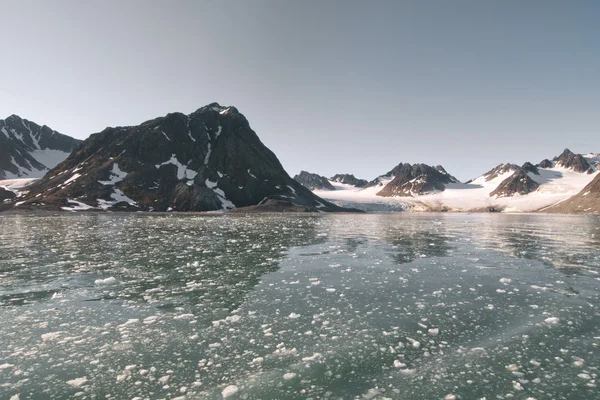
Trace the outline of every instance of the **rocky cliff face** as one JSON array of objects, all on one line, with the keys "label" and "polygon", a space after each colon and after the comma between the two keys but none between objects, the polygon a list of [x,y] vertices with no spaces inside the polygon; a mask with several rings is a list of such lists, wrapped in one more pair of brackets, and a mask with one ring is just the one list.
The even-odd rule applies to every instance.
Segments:
[{"label": "rocky cliff face", "polygon": [[368,182],[368,181],[364,179],[360,179],[356,178],[353,174],[337,174],[330,178],[331,181],[351,185],[360,188],[367,186]]},{"label": "rocky cliff face", "polygon": [[[394,196],[410,196],[423,194],[435,191],[443,191],[445,188],[445,184],[458,182],[455,178],[450,175],[440,166],[436,167],[432,167],[425,164],[415,164],[401,163],[385,175],[393,177],[377,194],[379,196],[389,197]],[[374,180],[367,186],[373,186],[377,184]]]},{"label": "rocky cliff face", "polygon": [[580,154],[576,154],[572,152],[568,149],[565,149],[562,154],[554,158],[556,165],[566,168],[571,169],[577,172],[584,172],[591,171],[591,166],[585,158],[585,157]]},{"label": "rocky cliff face", "polygon": [[294,176],[294,180],[300,183],[307,188],[311,190],[336,190],[334,188],[326,177],[304,171],[301,171],[299,175]]},{"label": "rocky cliff face", "polygon": [[189,115],[174,113],[145,122],[137,126],[108,128],[89,137],[63,162],[30,188],[20,208],[45,208],[75,210],[94,209],[105,210],[186,211],[228,210],[237,207],[256,205],[271,200],[289,201],[298,206],[320,211],[348,211],[318,197],[287,174],[277,158],[259,139],[244,116],[234,107],[224,107],[214,102]]},{"label": "rocky cliff face", "polygon": [[41,126],[15,115],[12,115],[4,120],[0,120],[0,179],[29,178],[40,178],[48,171],[69,156],[69,155],[81,141],[59,133],[46,126]]}]

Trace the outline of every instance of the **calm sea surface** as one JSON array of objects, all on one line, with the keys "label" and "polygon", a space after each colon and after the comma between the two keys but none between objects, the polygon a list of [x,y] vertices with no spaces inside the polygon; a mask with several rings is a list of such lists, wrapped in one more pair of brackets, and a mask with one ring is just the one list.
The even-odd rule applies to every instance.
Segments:
[{"label": "calm sea surface", "polygon": [[71,214],[0,214],[0,399],[223,399],[481,399],[600,399],[600,219],[596,217],[478,214],[281,215],[211,215]]}]

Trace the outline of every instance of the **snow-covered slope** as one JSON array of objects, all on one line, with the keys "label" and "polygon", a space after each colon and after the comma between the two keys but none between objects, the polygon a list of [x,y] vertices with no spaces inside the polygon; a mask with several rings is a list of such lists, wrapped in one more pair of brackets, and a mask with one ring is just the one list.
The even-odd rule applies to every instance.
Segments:
[{"label": "snow-covered slope", "polygon": [[55,131],[46,126],[41,126],[15,115],[12,115],[4,120],[0,120],[0,179],[31,178],[41,178],[46,173],[68,157],[80,141]]},{"label": "snow-covered slope", "polygon": [[[486,211],[527,212],[538,211],[566,200],[576,195],[599,174],[600,156],[596,154],[587,154],[583,156],[592,168],[582,173],[575,167],[563,167],[561,162],[555,161],[547,168],[536,167],[532,168],[522,167],[512,164],[502,164],[488,172],[466,183],[447,183],[444,190],[421,195],[414,195],[410,197],[381,197],[376,194],[392,180],[394,176],[382,176],[373,181],[373,186],[363,189],[332,182],[336,191],[315,191],[316,194],[323,198],[341,205],[356,207],[368,211],[396,211],[401,210],[424,211]],[[495,190],[508,180],[518,178],[524,172],[529,179],[535,182],[537,189],[525,194],[514,193],[507,195],[491,195]]]}]

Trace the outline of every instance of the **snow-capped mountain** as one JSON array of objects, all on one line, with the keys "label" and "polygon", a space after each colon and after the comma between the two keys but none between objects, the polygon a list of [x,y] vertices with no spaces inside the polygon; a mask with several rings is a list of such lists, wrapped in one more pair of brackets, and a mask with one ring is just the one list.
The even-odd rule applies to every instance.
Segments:
[{"label": "snow-capped mountain", "polygon": [[[364,189],[345,187],[335,191],[314,191],[319,195],[328,200],[347,206],[358,207],[368,211],[412,210],[419,211],[492,211],[529,212],[542,210],[577,195],[600,174],[600,156],[595,154],[578,155],[567,149],[560,155],[551,160],[544,160],[537,165],[528,162],[520,166],[509,163],[501,164],[482,175],[465,183],[458,182],[441,167],[401,164],[393,170],[372,180]],[[590,188],[590,196],[596,189],[596,185]]]},{"label": "snow-capped mountain", "polygon": [[237,207],[253,206],[273,200],[309,211],[349,211],[321,199],[288,175],[275,155],[262,143],[245,118],[235,107],[224,107],[214,102],[190,114],[174,113],[145,122],[137,126],[108,128],[91,136],[80,145],[76,151],[39,181],[30,186],[19,207],[74,210],[95,209],[101,210],[194,211],[228,210]]},{"label": "snow-capped mountain", "polygon": [[337,174],[330,178],[330,181],[343,184],[354,186],[358,188],[362,188],[366,186],[369,182],[367,180],[363,179],[356,178],[353,174]]},{"label": "snow-capped mountain", "polygon": [[305,171],[301,171],[299,175],[295,175],[293,179],[300,183],[304,186],[311,190],[335,190],[334,186],[332,185],[326,177],[316,174]]},{"label": "snow-capped mountain", "polygon": [[46,126],[41,126],[15,115],[12,115],[4,120],[0,120],[0,180],[19,178],[40,178],[51,169],[68,157],[81,141],[59,133]]}]

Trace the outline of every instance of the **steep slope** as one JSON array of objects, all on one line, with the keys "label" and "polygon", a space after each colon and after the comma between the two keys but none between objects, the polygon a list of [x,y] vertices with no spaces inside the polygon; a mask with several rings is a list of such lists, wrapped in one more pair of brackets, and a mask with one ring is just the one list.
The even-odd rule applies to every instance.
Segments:
[{"label": "steep slope", "polygon": [[580,154],[576,154],[569,150],[570,149],[565,149],[562,154],[554,158],[556,165],[568,169],[570,169],[576,172],[586,172],[591,171],[591,166],[584,156]]},{"label": "steep slope", "polygon": [[415,164],[401,163],[385,176],[393,176],[393,179],[386,184],[381,191],[376,194],[379,196],[389,197],[396,196],[408,196],[419,195],[431,192],[444,190],[446,184],[459,182],[455,178],[450,175],[440,166],[434,168],[425,164]]},{"label": "steep slope", "polygon": [[331,181],[344,184],[350,185],[358,188],[362,188],[366,186],[369,182],[367,180],[363,179],[356,178],[353,174],[336,174],[329,180]]},{"label": "steep slope", "polygon": [[12,114],[11,116],[4,120],[0,120],[0,179],[27,178],[40,178],[47,172],[69,156],[81,141],[59,133],[46,126],[41,126]]},{"label": "steep slope", "polygon": [[589,213],[600,214],[600,174],[599,174],[576,195],[566,200],[548,208],[542,209],[541,212],[560,213]]},{"label": "steep slope", "polygon": [[316,174],[305,171],[301,171],[300,174],[296,175],[293,179],[300,183],[307,188],[311,190],[335,190],[335,189],[326,177]]},{"label": "steep slope", "polygon": [[112,210],[116,209],[158,211],[200,211],[223,210],[259,204],[270,199],[289,201],[314,211],[349,211],[322,200],[287,174],[277,158],[259,139],[244,116],[235,107],[223,107],[214,102],[189,115],[174,113],[145,122],[137,126],[109,128],[92,135],[65,160],[38,182],[30,187],[21,208],[44,208],[72,210],[97,209]]}]

